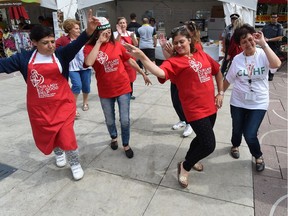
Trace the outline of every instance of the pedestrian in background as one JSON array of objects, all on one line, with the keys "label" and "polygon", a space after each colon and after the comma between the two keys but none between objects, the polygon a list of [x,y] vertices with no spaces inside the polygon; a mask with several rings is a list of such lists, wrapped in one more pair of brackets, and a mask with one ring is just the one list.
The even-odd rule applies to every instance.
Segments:
[{"label": "pedestrian in background", "polygon": [[[254,28],[248,24],[244,24],[243,26],[235,30],[234,37],[235,41],[244,51],[234,57],[233,61],[224,81],[224,91],[228,88],[230,84],[233,84],[232,94],[230,100],[230,109],[232,120],[232,136],[231,140],[232,146],[230,152],[231,156],[237,160],[240,156],[239,149],[243,135],[252,155],[255,159],[256,165],[256,171],[260,172],[265,169],[265,165],[263,155],[257,135],[258,131],[269,105],[269,94],[268,73],[270,68],[274,71],[281,65],[281,61],[266,42],[262,32],[256,32]],[[256,48],[257,44],[262,48]]]},{"label": "pedestrian in background", "polygon": [[140,29],[141,25],[141,24],[138,23],[136,19],[136,15],[135,13],[131,13],[130,16],[130,22],[127,27],[127,30],[135,33],[135,35],[139,27]]},{"label": "pedestrian in background", "polygon": [[234,29],[233,28],[235,20],[236,20],[241,17],[240,16],[240,15],[236,13],[230,15],[231,23],[230,25],[226,26],[222,34],[222,43],[223,47],[222,50],[224,53],[225,54],[224,57],[221,67],[221,71],[224,76],[227,71],[228,63],[229,63],[229,59],[227,59],[229,46],[230,45],[230,41],[233,34]]},{"label": "pedestrian in background", "polygon": [[[160,67],[156,65],[139,49],[128,44],[125,45],[129,53],[136,58],[139,58],[145,67],[159,79],[162,83],[169,79],[175,83],[179,92],[179,96],[187,122],[191,125],[196,135],[192,141],[184,161],[178,163],[178,181],[181,186],[185,188],[188,186],[188,178],[189,172],[196,163],[209,155],[214,151],[216,144],[215,136],[213,128],[216,118],[217,109],[222,107],[223,99],[223,77],[220,71],[220,65],[207,54],[201,50],[196,50],[186,26],[181,26],[173,29],[171,33],[173,45],[176,55],[164,61]],[[215,77],[219,94],[215,95],[215,91],[214,87],[213,76]]]},{"label": "pedestrian in background", "polygon": [[34,49],[30,51],[22,50],[22,53],[17,53],[8,58],[0,58],[0,73],[11,73],[16,71],[20,71],[27,84],[27,109],[34,139],[36,145],[41,152],[48,156],[53,150],[56,157],[56,165],[63,168],[66,164],[66,154],[68,159],[74,179],[79,180],[85,175],[80,164],[78,152],[78,147],[73,126],[76,109],[75,100],[68,84],[68,73],[69,63],[81,48],[88,40],[98,25],[99,23],[96,18],[92,16],[92,10],[88,11],[87,28],[76,40],[64,47],[55,48],[55,37],[51,28],[37,24],[30,32],[30,38],[34,45]]},{"label": "pedestrian in background", "polygon": [[[155,29],[149,25],[149,19],[147,18],[143,18],[142,21],[143,21],[143,25],[139,28],[136,34],[137,38],[139,42],[139,47],[151,61],[155,63],[155,48],[157,44],[157,35]],[[145,74],[147,75],[149,74],[146,68],[144,67]],[[143,65],[141,63],[140,65],[141,69]]]},{"label": "pedestrian in background", "polygon": [[[271,49],[275,52],[278,57],[280,57],[283,55],[280,50],[280,41],[282,40],[283,36],[283,26],[279,23],[278,22],[278,15],[275,13],[274,12],[271,16],[270,21],[271,19],[270,23],[268,23],[263,27],[262,31],[265,37],[266,42],[267,42]],[[269,76],[268,80],[271,81],[273,80],[274,74],[270,72],[269,71]]]},{"label": "pedestrian in background", "polygon": [[[83,68],[84,60],[84,52],[83,54],[84,45],[76,55],[75,58],[70,62],[69,67],[69,76],[72,84],[71,88],[75,98],[76,106],[77,108],[77,100],[81,90],[83,95],[82,110],[87,112],[89,108],[88,101],[88,96],[90,92],[91,76],[91,68]],[[81,32],[80,29],[80,22],[74,19],[66,19],[63,24],[63,29],[67,35],[63,35],[63,36],[56,40],[56,47],[65,46],[78,38]],[[80,113],[76,110],[75,118],[80,117]]]}]

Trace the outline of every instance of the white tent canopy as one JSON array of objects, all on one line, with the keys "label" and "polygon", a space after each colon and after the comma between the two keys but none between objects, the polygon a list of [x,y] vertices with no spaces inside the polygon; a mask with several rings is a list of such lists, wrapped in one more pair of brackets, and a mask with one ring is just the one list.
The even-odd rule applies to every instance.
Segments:
[{"label": "white tent canopy", "polygon": [[218,0],[222,2],[223,2],[224,14],[226,15],[225,20],[226,25],[228,25],[231,23],[230,16],[230,15],[234,13],[239,13],[237,14],[241,15],[241,19],[246,23],[250,24],[250,25],[254,26],[255,17],[257,8],[257,0],[240,0],[242,1],[236,0]]}]

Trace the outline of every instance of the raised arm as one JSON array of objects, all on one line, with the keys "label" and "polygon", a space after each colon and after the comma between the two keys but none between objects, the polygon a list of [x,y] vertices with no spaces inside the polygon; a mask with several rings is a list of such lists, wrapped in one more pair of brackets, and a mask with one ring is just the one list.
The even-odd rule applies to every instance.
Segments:
[{"label": "raised arm", "polygon": [[253,34],[255,42],[260,46],[261,46],[265,53],[268,59],[269,63],[269,67],[272,68],[279,68],[281,65],[281,61],[271,48],[269,46],[266,42],[263,34],[260,30],[259,32]]},{"label": "raised arm", "polygon": [[149,71],[156,76],[160,78],[165,79],[165,72],[150,60],[140,49],[132,45],[126,43],[124,45],[127,50],[129,54],[137,59],[139,59],[148,71]]},{"label": "raised arm", "polygon": [[86,66],[92,66],[94,63],[96,59],[99,52],[101,46],[103,42],[107,41],[108,40],[109,40],[110,35],[109,37],[108,31],[110,31],[110,29],[105,29],[107,30],[102,31],[92,50],[91,51],[85,59],[84,61]]}]

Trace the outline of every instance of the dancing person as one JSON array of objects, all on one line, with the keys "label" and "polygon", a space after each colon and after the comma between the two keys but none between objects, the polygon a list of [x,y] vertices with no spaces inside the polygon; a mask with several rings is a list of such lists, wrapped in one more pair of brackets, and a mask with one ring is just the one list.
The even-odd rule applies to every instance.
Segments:
[{"label": "dancing person", "polygon": [[79,180],[85,175],[79,160],[78,147],[73,126],[76,109],[75,100],[68,84],[68,71],[69,63],[81,48],[88,40],[98,25],[99,23],[96,18],[92,16],[92,10],[89,10],[86,30],[76,40],[64,47],[55,49],[55,37],[51,28],[40,25],[35,25],[30,33],[30,38],[35,48],[30,51],[23,51],[15,54],[8,58],[4,58],[0,59],[0,73],[11,73],[16,71],[20,71],[27,85],[27,109],[34,139],[37,148],[43,153],[48,156],[53,150],[56,157],[56,165],[63,168],[66,164],[66,154],[71,168],[72,173],[74,180]]},{"label": "dancing person", "polygon": [[[265,165],[263,155],[257,135],[258,131],[269,105],[269,89],[268,78],[269,68],[272,72],[281,65],[281,61],[265,41],[265,38],[262,32],[256,32],[254,27],[247,24],[244,24],[243,26],[236,30],[234,34],[235,42],[243,48],[243,52],[235,56],[224,81],[224,91],[228,88],[230,84],[233,84],[232,94],[230,100],[230,109],[232,120],[232,136],[231,140],[232,146],[230,152],[232,157],[236,159],[240,157],[239,147],[241,143],[243,135],[253,157],[255,157],[256,167],[256,171],[260,172],[265,169]],[[256,48],[257,44],[262,48]]]},{"label": "dancing person", "polygon": [[[91,68],[83,68],[84,58],[84,52],[83,54],[84,45],[71,62],[70,61],[69,68],[69,77],[73,86],[71,88],[74,95],[76,103],[77,108],[77,100],[81,90],[83,95],[82,110],[87,112],[89,108],[88,101],[88,96],[90,92],[91,76]],[[68,34],[63,36],[56,40],[56,47],[63,46],[67,45],[78,38],[81,32],[80,29],[80,22],[74,19],[66,19],[63,24],[63,30]],[[80,117],[80,113],[76,108],[76,112],[75,116],[76,118]]]},{"label": "dancing person", "polygon": [[[113,33],[115,40],[120,42],[121,44],[130,43],[128,44],[133,44],[134,46],[138,46],[138,41],[134,33],[135,32],[127,31],[127,21],[125,17],[118,17],[116,27],[117,31]],[[130,99],[135,100],[136,98],[133,94],[133,83],[136,79],[136,71],[126,60],[124,63],[125,69],[127,72],[129,76],[131,88],[132,90]],[[150,80],[145,73],[141,70],[139,71],[138,71],[143,77],[145,84],[150,85],[148,84],[152,84]]]},{"label": "dancing person", "polygon": [[[183,134],[183,137],[188,137],[192,132],[193,131],[191,126],[186,120],[181,103],[179,97],[177,86],[171,81],[170,90],[172,103],[175,110],[178,116],[180,121],[172,126],[172,130],[176,130],[182,127],[185,127]],[[190,35],[193,45],[194,43],[194,48],[197,50],[203,50],[200,37],[200,32],[195,22],[193,21],[186,21],[185,25]],[[173,56],[173,45],[167,41],[163,34],[160,34],[159,42],[163,50],[163,53],[166,58]],[[198,171],[203,171],[204,167],[202,163],[198,162],[194,164],[193,169],[197,170]]]},{"label": "dancing person", "polygon": [[141,70],[135,61],[127,52],[123,45],[117,41],[115,41],[112,33],[110,24],[106,18],[102,17],[98,17],[101,23],[94,32],[89,43],[84,47],[85,65],[94,67],[95,75],[97,82],[98,92],[100,99],[100,101],[105,118],[106,125],[111,138],[110,147],[115,151],[118,147],[118,142],[117,140],[118,134],[115,121],[115,103],[118,103],[120,119],[122,144],[126,155],[128,158],[132,158],[134,154],[129,144],[130,136],[130,104],[131,88],[128,74],[125,69],[123,62],[128,61],[137,71]]},{"label": "dancing person", "polygon": [[[181,26],[173,29],[171,33],[173,45],[176,55],[164,61],[160,67],[156,65],[138,48],[128,44],[125,44],[127,51],[136,58],[140,59],[144,66],[156,76],[160,82],[164,82],[169,79],[175,83],[178,89],[179,96],[186,119],[193,129],[197,136],[192,140],[184,161],[178,163],[178,182],[185,189],[188,185],[188,178],[189,172],[198,161],[208,156],[214,151],[216,144],[215,136],[213,128],[216,118],[217,109],[222,107],[223,99],[223,77],[220,71],[220,65],[207,54],[201,50],[196,50],[186,26]],[[215,76],[218,90],[218,93],[215,97],[213,76]]]}]

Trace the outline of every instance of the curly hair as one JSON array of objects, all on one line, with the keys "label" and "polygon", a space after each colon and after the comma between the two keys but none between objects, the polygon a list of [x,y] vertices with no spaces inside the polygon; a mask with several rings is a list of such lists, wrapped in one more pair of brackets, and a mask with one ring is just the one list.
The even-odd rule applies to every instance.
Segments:
[{"label": "curly hair", "polygon": [[63,28],[65,32],[65,33],[69,33],[70,30],[73,29],[75,24],[80,26],[80,21],[78,21],[74,19],[66,19],[63,24]]}]

